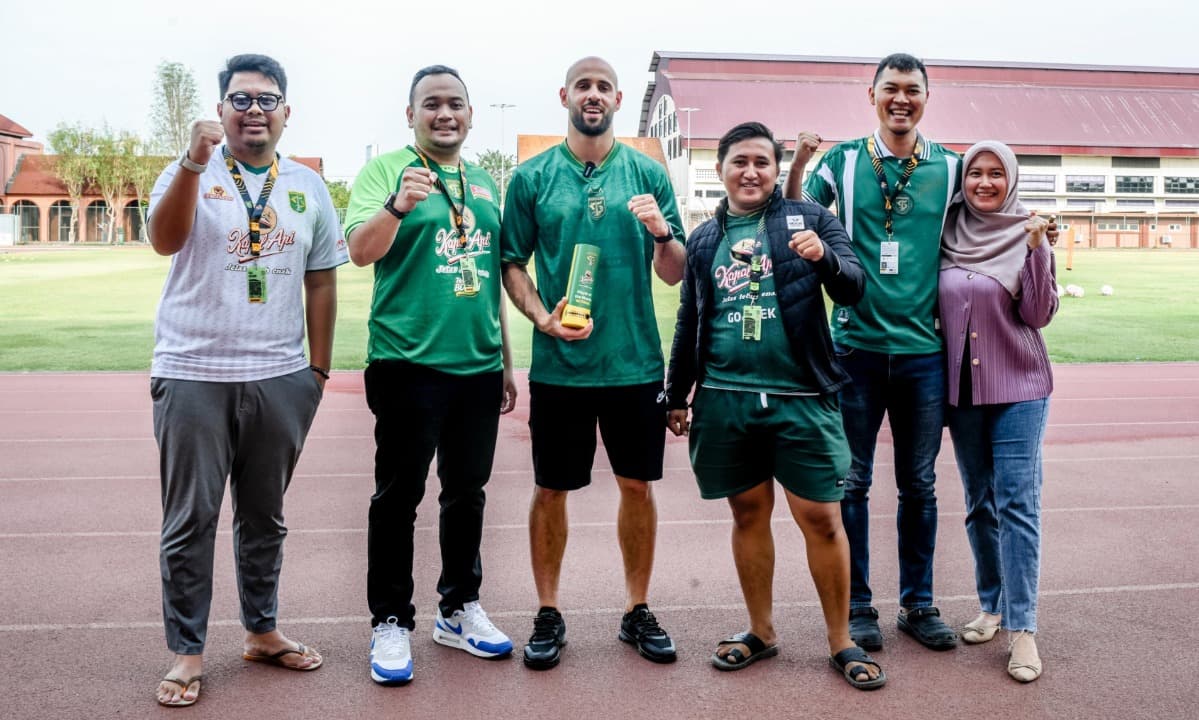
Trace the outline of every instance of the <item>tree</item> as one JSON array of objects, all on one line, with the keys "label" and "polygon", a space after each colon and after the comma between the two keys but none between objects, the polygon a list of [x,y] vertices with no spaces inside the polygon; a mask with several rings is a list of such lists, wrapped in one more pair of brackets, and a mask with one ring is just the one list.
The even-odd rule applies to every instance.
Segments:
[{"label": "tree", "polygon": [[157,66],[153,95],[154,99],[151,110],[151,124],[153,137],[161,152],[179,158],[187,149],[190,143],[191,123],[200,116],[201,110],[195,79],[190,69],[178,62],[163,61]]},{"label": "tree", "polygon": [[60,124],[49,134],[48,138],[51,148],[57,156],[55,170],[59,178],[63,183],[72,202],[68,241],[72,243],[76,241],[76,231],[82,196],[85,187],[91,182],[94,175],[95,149],[95,132],[78,124],[72,125]]},{"label": "tree", "polygon": [[508,182],[516,165],[515,157],[511,155],[504,155],[498,150],[487,150],[477,156],[477,163],[491,175],[500,191],[500,203],[502,204]]},{"label": "tree", "polygon": [[350,186],[345,180],[332,181],[326,180],[326,184],[333,202],[333,206],[340,211],[344,211],[349,205],[350,191]]},{"label": "tree", "polygon": [[143,236],[137,240],[148,241],[148,225],[146,219],[146,212],[151,192],[158,177],[173,158],[153,154],[154,148],[151,143],[141,142],[137,154],[133,159],[129,183],[132,191],[138,202],[138,209]]},{"label": "tree", "polygon": [[139,143],[137,136],[127,131],[114,131],[106,126],[95,134],[95,161],[93,165],[93,180],[96,188],[104,199],[107,206],[106,215],[108,220],[104,234],[106,242],[113,245],[119,217],[123,209],[121,201],[129,194],[129,187],[134,173],[135,159]]}]

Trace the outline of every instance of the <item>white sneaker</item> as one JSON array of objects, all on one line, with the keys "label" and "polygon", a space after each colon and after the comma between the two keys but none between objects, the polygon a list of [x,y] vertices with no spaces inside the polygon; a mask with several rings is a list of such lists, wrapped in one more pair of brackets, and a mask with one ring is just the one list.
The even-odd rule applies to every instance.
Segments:
[{"label": "white sneaker", "polygon": [[487,658],[501,657],[510,654],[514,648],[510,638],[494,626],[478,602],[465,603],[463,610],[453,612],[449,619],[438,613],[433,632],[433,640],[440,644],[461,649],[475,656]]},{"label": "white sneaker", "polygon": [[405,684],[412,680],[413,668],[410,647],[409,629],[397,625],[397,617],[391,615],[385,623],[380,623],[373,628],[370,652],[371,677],[377,683],[387,685],[396,685]]}]

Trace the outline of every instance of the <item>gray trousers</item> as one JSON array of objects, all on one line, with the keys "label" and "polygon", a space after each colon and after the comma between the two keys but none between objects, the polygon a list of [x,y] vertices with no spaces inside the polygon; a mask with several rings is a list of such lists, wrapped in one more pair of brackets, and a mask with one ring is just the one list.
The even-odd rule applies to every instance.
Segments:
[{"label": "gray trousers", "polygon": [[151,377],[154,430],[159,449],[163,518],[160,553],[165,634],[169,650],[178,654],[201,654],[205,643],[212,592],[214,546],[226,476],[230,481],[233,516],[233,540],[243,627],[256,634],[276,628],[277,595],[283,542],[287,533],[282,509],[284,496],[321,397],[321,390],[310,369],[280,377],[252,382],[205,382]]}]

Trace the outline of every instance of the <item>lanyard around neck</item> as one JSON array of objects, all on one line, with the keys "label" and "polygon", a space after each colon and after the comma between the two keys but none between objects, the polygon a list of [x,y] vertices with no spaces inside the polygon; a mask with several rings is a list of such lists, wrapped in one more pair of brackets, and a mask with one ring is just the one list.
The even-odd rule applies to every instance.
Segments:
[{"label": "lanyard around neck", "polygon": [[239,168],[227,146],[223,146],[222,152],[229,172],[246,208],[249,218],[249,228],[250,250],[252,257],[258,257],[261,253],[260,221],[275,183],[278,176],[278,154],[273,159],[267,176],[257,202],[251,200]]},{"label": "lanyard around neck", "polygon": [[[459,245],[464,248],[468,243],[468,237],[465,225],[465,212],[467,204],[468,185],[466,179],[465,167],[459,158],[458,168],[463,197],[461,205],[457,204],[444,181],[438,173],[434,172],[436,179],[435,183],[451,207],[453,220],[459,234]],[[433,171],[428,158],[421,150],[415,147],[410,147],[420,159],[425,169]]]},{"label": "lanyard around neck", "polygon": [[918,159],[922,151],[921,142],[918,138],[912,155],[908,160],[896,186],[892,189],[885,175],[881,156],[878,151],[874,136],[870,136],[867,141],[870,158],[884,200],[885,218],[884,228],[889,240],[893,234],[893,202],[903,191],[907,186],[918,164]]}]

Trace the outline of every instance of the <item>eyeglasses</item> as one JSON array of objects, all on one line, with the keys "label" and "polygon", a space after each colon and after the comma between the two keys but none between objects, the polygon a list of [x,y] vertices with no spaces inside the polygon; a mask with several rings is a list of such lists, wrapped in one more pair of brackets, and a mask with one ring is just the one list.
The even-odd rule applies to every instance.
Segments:
[{"label": "eyeglasses", "polygon": [[252,104],[256,102],[261,110],[268,113],[276,110],[283,99],[282,95],[270,93],[262,93],[255,97],[251,96],[244,92],[235,92],[227,96],[226,99],[235,110],[242,112],[249,110]]}]

